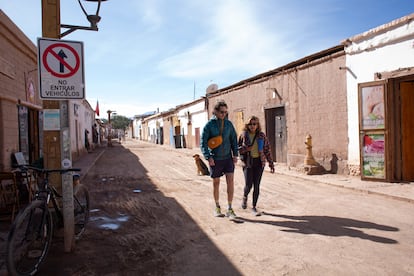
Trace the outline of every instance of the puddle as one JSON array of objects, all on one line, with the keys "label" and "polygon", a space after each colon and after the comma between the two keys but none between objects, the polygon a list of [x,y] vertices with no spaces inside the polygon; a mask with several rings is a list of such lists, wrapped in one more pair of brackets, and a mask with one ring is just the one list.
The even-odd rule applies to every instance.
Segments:
[{"label": "puddle", "polygon": [[129,217],[127,216],[123,216],[125,217],[121,217],[117,218],[117,221],[121,222],[125,222],[129,220]]},{"label": "puddle", "polygon": [[140,189],[136,189],[132,191],[135,193],[141,193],[141,190]]},{"label": "puddle", "polygon": [[115,179],[115,177],[103,177],[105,178],[101,178],[101,182],[103,182],[114,181]]},{"label": "puddle", "polygon": [[[99,228],[103,229],[112,230],[116,230],[120,228],[122,223],[126,222],[129,220],[129,216],[122,214],[121,213],[119,217],[113,218],[102,216],[91,216],[90,218],[90,222]],[[96,210],[95,212],[99,211],[99,209],[93,209]]]},{"label": "puddle", "polygon": [[109,223],[105,223],[107,224],[103,224],[99,226],[100,228],[110,230],[115,230],[119,229],[120,225],[119,224]]}]

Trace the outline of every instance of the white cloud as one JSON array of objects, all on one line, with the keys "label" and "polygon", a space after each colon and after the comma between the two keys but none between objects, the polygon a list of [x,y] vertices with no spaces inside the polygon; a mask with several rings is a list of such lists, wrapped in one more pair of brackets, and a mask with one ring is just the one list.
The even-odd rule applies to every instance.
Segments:
[{"label": "white cloud", "polygon": [[[283,39],[283,35],[278,36],[276,32],[260,22],[260,11],[251,2],[243,1],[218,1],[214,7],[209,9],[210,14],[205,17],[207,26],[210,28],[204,36],[206,41],[198,44],[182,52],[164,59],[160,62],[159,67],[165,74],[175,77],[182,78],[193,78],[203,76],[217,76],[221,73],[231,71],[235,71],[249,73],[258,73],[273,68],[283,60],[292,55],[288,49],[284,46]],[[280,53],[285,53],[282,59]]]}]

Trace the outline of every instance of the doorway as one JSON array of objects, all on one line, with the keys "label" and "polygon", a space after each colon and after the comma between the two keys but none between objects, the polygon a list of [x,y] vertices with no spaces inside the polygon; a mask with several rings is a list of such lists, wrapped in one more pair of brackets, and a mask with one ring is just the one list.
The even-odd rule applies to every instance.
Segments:
[{"label": "doorway", "polygon": [[414,181],[414,119],[414,81],[405,81],[400,83],[400,94],[401,116],[401,176],[403,181]]},{"label": "doorway", "polygon": [[39,125],[39,110],[31,109],[25,106],[19,105],[18,108],[19,139],[19,151],[22,152],[27,164],[32,164],[38,162],[41,156],[42,148],[41,144],[43,135],[42,137],[43,132]]},{"label": "doorway", "polygon": [[287,132],[285,112],[285,106],[280,106],[282,107],[278,107],[265,110],[266,128],[266,133],[267,133],[270,145],[271,145],[272,157],[275,162],[282,163],[287,163]]}]

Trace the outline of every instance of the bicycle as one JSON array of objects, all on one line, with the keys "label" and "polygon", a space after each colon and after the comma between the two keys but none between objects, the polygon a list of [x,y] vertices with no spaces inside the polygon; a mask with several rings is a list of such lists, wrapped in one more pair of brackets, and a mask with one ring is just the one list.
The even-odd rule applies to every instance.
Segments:
[{"label": "bicycle", "polygon": [[[18,167],[23,171],[31,170],[36,175],[38,174],[44,179],[38,183],[38,188],[33,199],[17,216],[13,223],[10,231],[8,237],[6,249],[6,263],[8,271],[10,275],[33,275],[38,272],[40,266],[46,257],[52,241],[54,226],[63,227],[63,214],[57,200],[62,197],[53,186],[49,184],[49,176],[53,173],[58,173],[62,174],[70,172],[77,172],[81,169],[69,168],[71,169],[41,169],[34,167],[25,165]],[[89,193],[86,187],[80,184],[80,176],[77,174],[73,174],[73,186],[75,233],[75,239],[79,239],[84,232],[89,219]],[[54,216],[51,215],[49,204],[51,200],[54,212]]]}]

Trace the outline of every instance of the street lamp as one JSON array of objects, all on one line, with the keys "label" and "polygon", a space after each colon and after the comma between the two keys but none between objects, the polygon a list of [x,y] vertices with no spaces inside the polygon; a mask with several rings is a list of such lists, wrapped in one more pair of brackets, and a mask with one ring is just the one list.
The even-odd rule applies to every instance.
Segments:
[{"label": "street lamp", "polygon": [[116,111],[107,110],[109,111],[107,111],[108,115],[108,123],[107,127],[108,133],[108,140],[107,145],[108,147],[112,147],[112,137],[111,133],[112,129],[111,124],[111,113],[117,114],[116,113]]},{"label": "street lamp", "polygon": [[85,9],[80,0],[78,0],[78,2],[81,8],[87,19],[90,23],[90,27],[82,26],[63,24],[61,24],[61,28],[69,29],[64,32],[60,34],[60,37],[63,37],[75,31],[76,30],[87,30],[98,31],[98,27],[97,25],[101,18],[99,15],[100,7],[102,1],[107,1],[105,0],[86,0],[84,1],[93,2],[97,2],[97,9],[95,13],[96,14],[88,14]]}]

